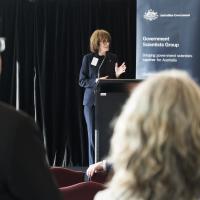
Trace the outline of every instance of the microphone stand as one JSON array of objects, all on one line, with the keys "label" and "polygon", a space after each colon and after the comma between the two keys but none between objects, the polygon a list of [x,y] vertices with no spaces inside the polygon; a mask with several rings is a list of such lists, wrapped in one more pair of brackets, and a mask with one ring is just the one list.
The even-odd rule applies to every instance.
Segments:
[{"label": "microphone stand", "polygon": [[106,54],[102,61],[100,65],[99,66],[97,74],[97,78],[96,85],[94,91],[95,95],[97,91],[97,86],[99,81],[100,75],[100,70],[105,60],[106,56]]},{"label": "microphone stand", "polygon": [[100,65],[99,66],[97,75],[97,79],[101,78],[100,77],[100,70],[105,60],[106,56],[106,54],[102,61]]}]

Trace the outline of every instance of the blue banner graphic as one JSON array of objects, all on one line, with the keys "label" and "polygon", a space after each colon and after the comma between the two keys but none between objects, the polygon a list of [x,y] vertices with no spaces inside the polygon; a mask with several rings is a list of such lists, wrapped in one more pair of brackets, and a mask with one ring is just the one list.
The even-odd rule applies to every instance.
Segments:
[{"label": "blue banner graphic", "polygon": [[200,42],[199,38],[200,32],[200,11],[199,13],[200,4],[200,0],[170,0],[166,1],[160,0],[137,0],[137,40],[136,63],[136,78],[143,79],[160,70],[174,68],[187,70],[199,83],[200,81]]}]

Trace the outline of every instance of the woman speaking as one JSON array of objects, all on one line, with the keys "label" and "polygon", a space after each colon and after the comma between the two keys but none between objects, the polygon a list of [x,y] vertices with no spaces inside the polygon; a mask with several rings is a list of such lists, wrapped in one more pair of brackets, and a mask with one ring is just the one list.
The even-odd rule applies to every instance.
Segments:
[{"label": "woman speaking", "polygon": [[91,53],[87,54],[83,57],[82,64],[79,77],[79,85],[85,88],[84,96],[83,100],[84,110],[84,114],[87,126],[88,138],[88,143],[89,165],[93,164],[94,162],[94,122],[95,110],[94,106],[95,102],[95,96],[94,92],[96,84],[99,79],[113,79],[118,78],[121,74],[125,72],[126,66],[124,62],[118,67],[117,56],[109,51],[111,41],[111,37],[109,33],[105,30],[95,30],[92,34],[90,38],[90,49]]}]

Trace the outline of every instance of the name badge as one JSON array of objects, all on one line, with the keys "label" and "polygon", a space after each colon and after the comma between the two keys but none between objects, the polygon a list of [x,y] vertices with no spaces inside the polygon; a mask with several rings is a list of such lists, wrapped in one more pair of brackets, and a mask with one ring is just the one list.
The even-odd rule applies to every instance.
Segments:
[{"label": "name badge", "polygon": [[93,57],[91,64],[91,65],[96,66],[98,62],[99,59],[95,57]]}]

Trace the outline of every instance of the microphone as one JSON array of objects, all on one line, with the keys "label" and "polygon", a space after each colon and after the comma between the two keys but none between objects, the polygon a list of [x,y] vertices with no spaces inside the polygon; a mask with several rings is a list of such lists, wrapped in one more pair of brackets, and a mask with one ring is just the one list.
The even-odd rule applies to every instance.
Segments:
[{"label": "microphone", "polygon": [[96,85],[95,84],[94,94],[96,94],[98,90],[98,87],[97,86],[99,82],[100,74],[100,70],[105,60],[106,56],[106,54],[99,66],[97,74]]},{"label": "microphone", "polygon": [[100,77],[100,70],[105,60],[106,56],[106,54],[102,61],[100,65],[99,66],[97,75],[97,79],[101,78]]}]

